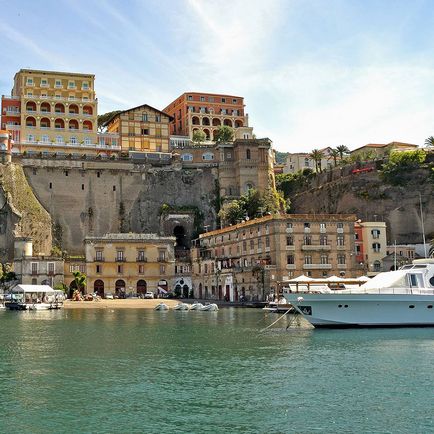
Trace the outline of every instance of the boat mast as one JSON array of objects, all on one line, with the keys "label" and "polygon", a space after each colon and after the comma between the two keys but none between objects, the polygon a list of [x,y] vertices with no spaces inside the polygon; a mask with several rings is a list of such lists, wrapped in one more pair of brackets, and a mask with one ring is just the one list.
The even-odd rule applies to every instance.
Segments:
[{"label": "boat mast", "polygon": [[396,251],[396,241],[395,239],[394,246],[394,269],[396,272],[397,268],[397,264]]},{"label": "boat mast", "polygon": [[418,192],[419,196],[420,208],[421,220],[422,230],[424,249],[424,257],[427,258],[427,253],[425,235],[424,225],[423,214],[422,201],[420,192]]}]

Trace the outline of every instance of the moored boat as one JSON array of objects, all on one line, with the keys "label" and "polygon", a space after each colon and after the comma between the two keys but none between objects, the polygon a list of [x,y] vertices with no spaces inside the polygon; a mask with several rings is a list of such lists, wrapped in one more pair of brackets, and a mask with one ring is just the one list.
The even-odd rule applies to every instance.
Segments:
[{"label": "moored boat", "polygon": [[190,304],[190,310],[193,311],[199,310],[204,306],[203,304],[198,302],[194,302],[191,306]]},{"label": "moored boat", "polygon": [[188,311],[190,308],[189,304],[180,302],[176,306],[175,305],[173,309],[176,310],[184,311]]},{"label": "moored boat", "polygon": [[283,292],[286,300],[314,326],[331,328],[342,327],[389,327],[434,326],[434,259],[417,259],[411,264],[403,266],[399,270],[381,273],[357,288],[334,290],[327,288],[322,288],[315,290],[297,290],[287,289]]},{"label": "moored boat", "polygon": [[213,303],[208,303],[199,308],[200,311],[218,311],[219,309],[217,304]]},{"label": "moored boat", "polygon": [[43,310],[58,309],[63,307],[64,296],[62,291],[57,291],[47,285],[23,285],[21,284],[14,287],[10,292],[10,299],[5,304],[6,308],[13,310]]},{"label": "moored boat", "polygon": [[165,303],[163,302],[161,302],[155,306],[154,309],[154,310],[159,311],[165,311],[169,310],[169,306]]}]

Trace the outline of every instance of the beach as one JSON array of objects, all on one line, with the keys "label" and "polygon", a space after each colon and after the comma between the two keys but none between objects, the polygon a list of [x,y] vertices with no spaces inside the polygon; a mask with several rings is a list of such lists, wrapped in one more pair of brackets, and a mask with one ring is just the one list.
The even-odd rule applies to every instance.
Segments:
[{"label": "beach", "polygon": [[98,301],[74,301],[68,300],[64,302],[64,309],[88,309],[86,308],[94,309],[101,309],[114,308],[119,309],[123,308],[146,309],[152,309],[158,304],[162,302],[166,303],[170,307],[168,308],[173,308],[179,301],[175,299],[112,299],[114,300],[106,299],[102,299]]}]

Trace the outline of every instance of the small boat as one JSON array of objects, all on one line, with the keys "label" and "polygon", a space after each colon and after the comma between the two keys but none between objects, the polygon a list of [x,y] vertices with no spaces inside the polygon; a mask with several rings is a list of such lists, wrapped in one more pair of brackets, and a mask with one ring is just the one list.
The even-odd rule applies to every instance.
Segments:
[{"label": "small boat", "polygon": [[159,311],[165,311],[169,310],[169,306],[166,303],[162,302],[158,304],[157,304],[154,309],[154,310]]},{"label": "small boat", "polygon": [[172,309],[176,310],[183,311],[188,311],[190,307],[189,304],[180,302]]},{"label": "small boat", "polygon": [[47,285],[25,285],[19,284],[10,291],[11,296],[10,300],[5,303],[6,307],[11,310],[43,310],[60,309],[63,305],[64,296],[62,291],[57,291]]},{"label": "small boat", "polygon": [[190,304],[190,310],[196,310],[194,311],[202,310],[200,309],[204,306],[203,304],[198,302],[194,302],[191,306]]},{"label": "small boat", "polygon": [[434,259],[417,259],[411,264],[405,265],[398,270],[380,273],[358,288],[335,290],[330,289],[295,291],[290,289],[283,292],[287,302],[292,304],[299,313],[315,327],[348,327],[397,327],[434,326]]},{"label": "small boat", "polygon": [[202,311],[218,311],[219,309],[217,305],[218,304],[213,303],[209,303],[202,306],[199,310]]}]

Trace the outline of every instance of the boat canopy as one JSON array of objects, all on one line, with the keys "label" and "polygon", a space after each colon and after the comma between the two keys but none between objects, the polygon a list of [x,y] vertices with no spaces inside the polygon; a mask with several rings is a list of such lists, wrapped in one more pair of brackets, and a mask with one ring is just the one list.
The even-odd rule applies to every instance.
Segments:
[{"label": "boat canopy", "polygon": [[377,275],[361,286],[360,289],[363,290],[377,289],[386,288],[404,288],[408,286],[408,284],[406,281],[407,270],[396,270],[398,271],[393,271],[381,273]]},{"label": "boat canopy", "polygon": [[48,285],[20,285],[22,284],[15,286],[11,291],[11,293],[15,294],[22,293],[40,293],[55,294],[56,291]]}]

